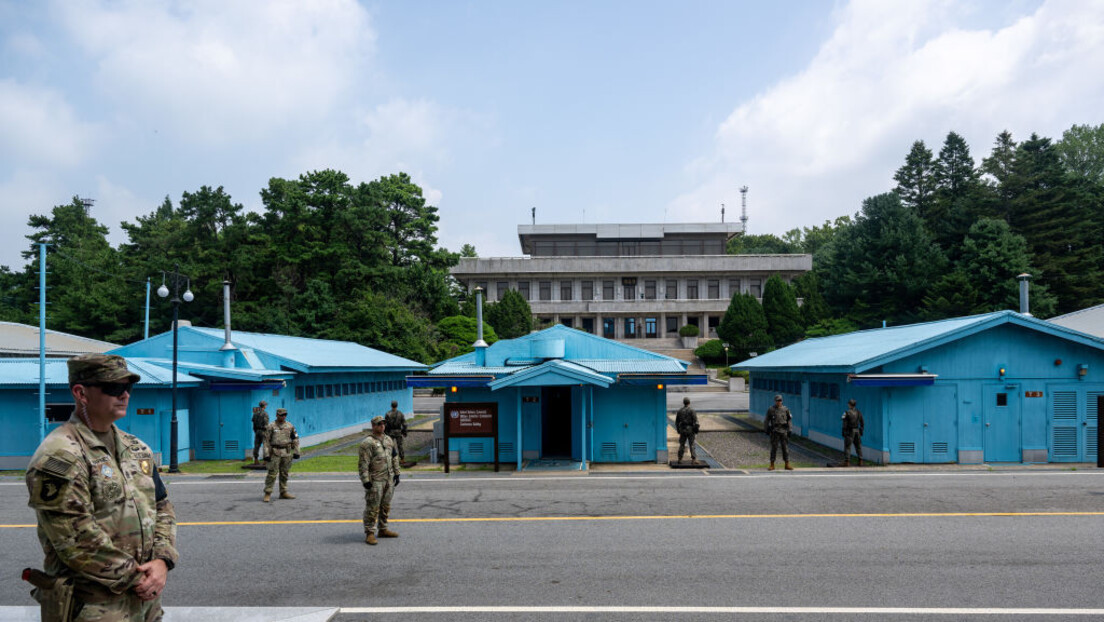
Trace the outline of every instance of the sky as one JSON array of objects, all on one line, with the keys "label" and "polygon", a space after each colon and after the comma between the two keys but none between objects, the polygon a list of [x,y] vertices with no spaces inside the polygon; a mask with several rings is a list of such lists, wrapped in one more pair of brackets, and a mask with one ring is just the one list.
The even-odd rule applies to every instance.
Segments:
[{"label": "sky", "polygon": [[739,219],[742,186],[747,186],[748,232],[780,234],[858,212],[863,199],[893,189],[893,175],[917,139],[937,153],[949,131],[963,135],[979,163],[1005,129],[1019,142],[1034,133],[1057,140],[1074,124],[1104,124],[1104,1],[1052,0],[655,1],[649,0],[424,0],[412,1],[301,0],[0,0],[0,264],[22,268],[29,218],[79,197],[94,199],[92,211],[116,245],[128,241],[120,226],[204,186],[221,187],[248,210],[263,211],[260,192],[272,177],[293,179],[313,170],[338,169],[355,184],[406,171],[440,213],[438,244],[455,252],[470,243],[481,257],[520,256],[516,226],[530,223],[532,207],[538,224],[708,222]]}]

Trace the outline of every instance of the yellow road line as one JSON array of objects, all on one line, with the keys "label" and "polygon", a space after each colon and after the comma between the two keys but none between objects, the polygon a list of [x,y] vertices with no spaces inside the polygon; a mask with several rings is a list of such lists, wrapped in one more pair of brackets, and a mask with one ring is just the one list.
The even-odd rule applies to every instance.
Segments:
[{"label": "yellow road line", "polygon": [[[390,519],[396,523],[448,523],[471,522],[520,522],[656,520],[745,519],[784,518],[945,518],[968,517],[1093,517],[1104,516],[1104,511],[1086,512],[955,512],[933,513],[879,513],[797,514],[723,514],[701,515],[659,515],[583,516],[497,517],[418,518]],[[178,526],[225,526],[319,524],[359,524],[363,519],[282,520],[234,521],[203,521],[179,522]],[[0,528],[34,528],[34,524],[0,524]]]}]

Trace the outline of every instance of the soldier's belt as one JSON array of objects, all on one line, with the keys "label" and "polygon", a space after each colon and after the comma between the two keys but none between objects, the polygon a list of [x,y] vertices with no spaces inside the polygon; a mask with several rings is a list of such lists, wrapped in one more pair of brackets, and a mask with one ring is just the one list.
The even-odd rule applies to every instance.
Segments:
[{"label": "soldier's belt", "polygon": [[286,444],[282,445],[272,445],[273,448],[280,449],[288,448],[290,446]]}]

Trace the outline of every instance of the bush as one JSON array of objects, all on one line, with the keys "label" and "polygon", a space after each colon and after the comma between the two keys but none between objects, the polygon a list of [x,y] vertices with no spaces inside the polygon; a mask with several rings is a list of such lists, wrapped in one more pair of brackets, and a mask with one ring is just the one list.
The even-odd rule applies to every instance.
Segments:
[{"label": "bush", "polygon": [[689,324],[682,326],[679,330],[679,335],[682,337],[697,337],[700,333],[699,329],[696,325]]},{"label": "bush", "polygon": [[722,341],[718,339],[714,339],[705,342],[698,346],[694,351],[694,355],[701,359],[707,364],[723,364],[725,361],[725,353]]}]

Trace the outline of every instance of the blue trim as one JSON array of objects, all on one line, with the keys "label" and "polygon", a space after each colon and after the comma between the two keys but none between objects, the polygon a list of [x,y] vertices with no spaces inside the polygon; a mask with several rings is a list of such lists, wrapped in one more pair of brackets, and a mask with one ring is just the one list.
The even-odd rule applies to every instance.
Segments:
[{"label": "blue trim", "polygon": [[934,384],[934,378],[849,378],[848,382],[855,386],[886,387],[917,386],[930,386]]},{"label": "blue trim", "polygon": [[475,387],[485,387],[494,380],[494,376],[471,376],[467,377],[429,376],[407,376],[406,379],[407,386],[412,387],[425,388],[458,387],[468,388]]},{"label": "blue trim", "polygon": [[209,390],[214,391],[244,391],[259,390],[280,389],[285,387],[284,381],[269,381],[267,382],[214,382],[210,383]]},{"label": "blue trim", "polygon": [[708,384],[708,376],[699,374],[691,375],[670,375],[656,374],[654,375],[618,375],[618,382],[624,385],[637,386],[657,384],[676,385],[704,385]]}]

